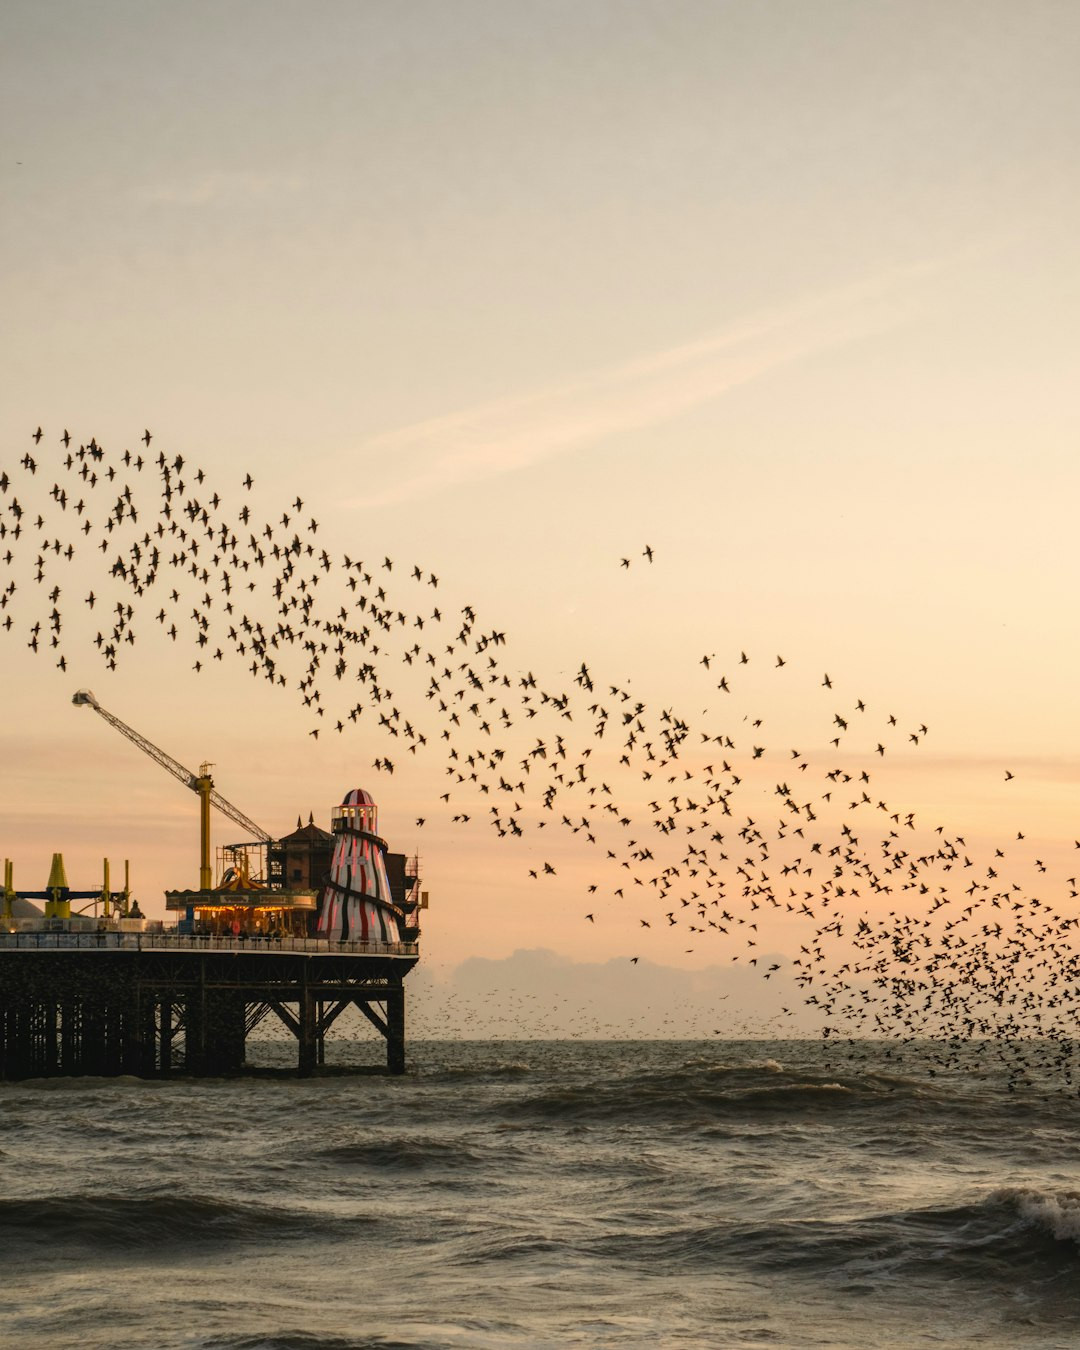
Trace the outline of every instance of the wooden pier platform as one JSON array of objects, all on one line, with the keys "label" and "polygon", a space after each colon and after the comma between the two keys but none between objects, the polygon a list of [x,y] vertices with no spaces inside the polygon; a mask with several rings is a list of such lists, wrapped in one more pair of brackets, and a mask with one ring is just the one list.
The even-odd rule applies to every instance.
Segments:
[{"label": "wooden pier platform", "polygon": [[387,1073],[405,1072],[405,975],[419,960],[416,943],[334,942],[323,939],[191,937],[168,934],[22,932],[0,935],[0,1080],[62,1075],[217,1076],[239,1073],[244,1067],[246,1038],[268,1016],[275,1015],[297,1038],[297,1074],[312,1075],[323,1062],[325,1038],[340,1014],[355,1005],[385,1039]]}]

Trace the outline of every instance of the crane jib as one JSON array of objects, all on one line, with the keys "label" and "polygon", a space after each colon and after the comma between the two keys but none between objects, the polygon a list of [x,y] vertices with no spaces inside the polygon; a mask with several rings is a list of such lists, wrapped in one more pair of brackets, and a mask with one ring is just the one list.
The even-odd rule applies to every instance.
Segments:
[{"label": "crane jib", "polygon": [[[263,843],[272,843],[274,836],[249,818],[213,788],[206,765],[198,776],[103,707],[89,690],[79,690],[71,701],[77,706],[90,706],[105,720],[190,790],[197,793],[228,818]],[[204,840],[204,869],[208,867],[207,844]],[[209,884],[203,877],[204,888]]]}]

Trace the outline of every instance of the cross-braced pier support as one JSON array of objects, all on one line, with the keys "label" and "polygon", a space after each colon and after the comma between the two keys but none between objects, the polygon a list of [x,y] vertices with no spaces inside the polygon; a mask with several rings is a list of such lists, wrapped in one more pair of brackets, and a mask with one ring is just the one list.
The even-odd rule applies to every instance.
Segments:
[{"label": "cross-braced pier support", "polygon": [[128,938],[130,945],[0,946],[0,1079],[69,1074],[163,1076],[178,1072],[204,1077],[236,1073],[244,1067],[247,1036],[272,1013],[297,1037],[297,1073],[313,1075],[325,1061],[325,1038],[347,1008],[357,1007],[386,1040],[386,1072],[399,1075],[405,1070],[404,976],[416,961],[415,951],[358,954],[333,951],[325,942],[319,952],[217,946],[212,950],[183,944],[182,938],[159,948]]}]

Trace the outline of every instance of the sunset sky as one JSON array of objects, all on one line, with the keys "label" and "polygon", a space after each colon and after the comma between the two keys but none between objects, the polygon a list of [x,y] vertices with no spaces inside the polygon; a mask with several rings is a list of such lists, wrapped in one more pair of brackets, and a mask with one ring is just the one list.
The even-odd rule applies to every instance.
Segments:
[{"label": "sunset sky", "polygon": [[[401,589],[415,563],[440,584],[416,599],[508,635],[499,661],[553,689],[570,688],[583,660],[597,681],[702,722],[763,723],[758,744],[830,765],[833,715],[865,701],[865,734],[844,752],[896,809],[958,833],[983,857],[1025,835],[1006,861],[1025,879],[1039,858],[1045,898],[1066,907],[1080,833],[1076,520],[1080,491],[1079,8],[1065,3],[605,2],[541,3],[72,3],[8,0],[0,14],[1,465],[29,500],[18,461],[30,450],[44,463],[32,491],[56,482],[64,428],[117,454],[150,429],[158,447],[206,470],[208,488],[275,521],[298,494],[331,555],[393,561]],[[71,641],[66,672],[25,646],[36,600],[29,551],[16,567],[15,627],[0,636],[5,714],[0,740],[0,852],[15,859],[18,887],[44,886],[52,850],[63,850],[72,886],[96,885],[102,856],[131,859],[140,903],[160,917],[163,889],[197,883],[197,800],[70,696],[80,687],[189,767],[212,760],[218,790],[273,832],[328,813],[352,786],[373,792],[391,848],[420,853],[430,908],[422,947],[433,968],[537,946],[590,963],[631,955],[698,970],[720,960],[716,948],[660,924],[643,934],[643,908],[588,896],[594,861],[574,838],[499,840],[484,822],[487,801],[443,803],[444,761],[396,754],[371,717],[318,736],[295,688],[272,688],[232,659],[195,674],[192,649],[146,630],[110,673],[89,640]],[[875,754],[890,714],[899,722],[895,749]],[[799,947],[778,923],[767,941],[789,956]],[[71,628],[91,623],[73,597]],[[372,767],[393,750],[393,776]],[[555,878],[527,875],[550,859]]]}]

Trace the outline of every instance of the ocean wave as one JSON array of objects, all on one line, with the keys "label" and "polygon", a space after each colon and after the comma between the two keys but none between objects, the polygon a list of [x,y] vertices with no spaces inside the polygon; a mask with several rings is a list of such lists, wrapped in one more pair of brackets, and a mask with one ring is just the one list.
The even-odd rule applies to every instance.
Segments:
[{"label": "ocean wave", "polygon": [[713,1073],[726,1074],[734,1072],[753,1071],[780,1073],[784,1072],[784,1066],[774,1058],[754,1059],[739,1062],[719,1061],[712,1057],[699,1057],[685,1060],[681,1066],[682,1071],[704,1070]]},{"label": "ocean wave", "polygon": [[617,1119],[674,1123],[724,1119],[748,1119],[758,1115],[799,1117],[826,1112],[882,1109],[893,1113],[904,1099],[922,1096],[918,1087],[887,1084],[863,1078],[840,1080],[833,1076],[788,1072],[772,1061],[754,1067],[714,1065],[653,1075],[637,1075],[606,1083],[574,1083],[502,1103],[500,1110],[507,1118],[573,1122],[604,1122]]},{"label": "ocean wave", "polygon": [[1035,1228],[1048,1231],[1057,1243],[1070,1241],[1080,1247],[1080,1192],[1068,1191],[1051,1194],[1045,1194],[1029,1189],[1005,1189],[993,1193],[992,1198],[1005,1205],[1015,1208],[1021,1219]]},{"label": "ocean wave", "polygon": [[118,1074],[105,1077],[86,1075],[62,1075],[25,1078],[3,1083],[3,1091],[14,1096],[25,1093],[51,1093],[65,1095],[81,1094],[85,1093],[105,1096],[132,1089],[143,1091],[160,1089],[161,1081],[124,1074]]},{"label": "ocean wave", "polygon": [[551,1256],[565,1256],[567,1246],[563,1240],[526,1234],[516,1235],[501,1234],[492,1236],[484,1240],[474,1242],[455,1262],[460,1266],[484,1266],[492,1263],[521,1262],[528,1266]]},{"label": "ocean wave", "polygon": [[1080,1194],[1072,1192],[1045,1193],[1030,1189],[1004,1188],[992,1191],[972,1203],[879,1216],[855,1225],[868,1246],[851,1264],[852,1271],[865,1270],[872,1275],[878,1268],[897,1275],[914,1270],[1001,1288],[1036,1285],[1052,1287],[1080,1305],[1080,1291],[1075,1280],[1080,1271]]},{"label": "ocean wave", "polygon": [[0,1239],[7,1248],[92,1248],[98,1252],[131,1253],[172,1247],[188,1249],[193,1242],[204,1245],[297,1240],[308,1241],[378,1221],[373,1218],[341,1218],[261,1204],[237,1203],[205,1196],[76,1193],[62,1196],[0,1200]]},{"label": "ocean wave", "polygon": [[507,1078],[512,1079],[524,1077],[534,1072],[532,1064],[522,1060],[511,1060],[461,1064],[427,1064],[416,1074],[426,1083],[475,1081],[482,1082]]},{"label": "ocean wave", "polygon": [[767,1058],[759,1061],[749,1061],[744,1067],[748,1069],[774,1073],[784,1073],[784,1066],[776,1060],[771,1058]]},{"label": "ocean wave", "polygon": [[1080,1192],[1045,1193],[1024,1189],[999,1189],[969,1203],[848,1218],[795,1219],[686,1225],[664,1231],[611,1233],[590,1243],[592,1255],[653,1269],[659,1265],[693,1275],[728,1263],[795,1278],[801,1276],[873,1287],[912,1279],[936,1281],[962,1280],[1001,1289],[1042,1286],[1073,1301],[1080,1313]]},{"label": "ocean wave", "polygon": [[427,1340],[404,1340],[379,1336],[367,1337],[360,1340],[332,1335],[322,1335],[304,1332],[279,1332],[270,1334],[249,1334],[218,1336],[201,1342],[202,1350],[425,1350],[434,1343]]},{"label": "ocean wave", "polygon": [[333,1146],[322,1150],[316,1155],[318,1159],[343,1166],[372,1168],[382,1170],[421,1171],[432,1170],[441,1172],[477,1167],[483,1162],[483,1158],[460,1143],[453,1143],[427,1138],[404,1138],[393,1140],[357,1141]]}]

